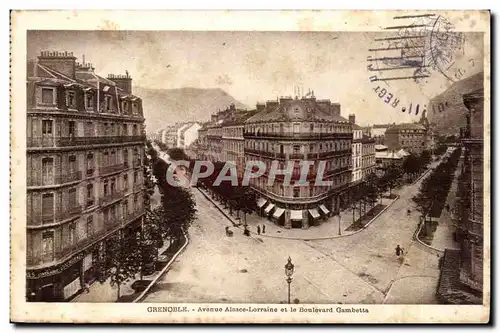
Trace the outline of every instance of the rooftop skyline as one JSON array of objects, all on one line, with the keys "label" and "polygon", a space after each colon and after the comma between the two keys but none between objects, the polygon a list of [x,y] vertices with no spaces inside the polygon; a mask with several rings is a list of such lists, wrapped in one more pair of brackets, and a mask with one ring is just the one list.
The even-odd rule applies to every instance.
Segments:
[{"label": "rooftop skyline", "polygon": [[[109,74],[124,74],[126,69],[133,78],[133,86],[160,89],[172,89],[185,87],[206,88],[221,88],[251,109],[255,108],[255,104],[281,96],[293,96],[298,85],[306,93],[310,88],[318,99],[330,99],[333,103],[341,103],[341,115],[356,114],[356,122],[361,125],[418,121],[420,114],[416,116],[401,112],[401,107],[393,108],[383,102],[373,90],[374,83],[369,80],[370,73],[367,69],[367,58],[375,37],[380,38],[384,33],[332,32],[218,32],[176,31],[28,31],[28,59],[33,59],[43,51],[72,51],[79,63],[84,60],[93,64],[98,74],[105,77]],[[432,74],[432,84],[418,84],[408,80],[399,80],[388,87],[402,105],[411,103],[424,105],[429,99],[445,90],[452,83],[437,72]],[[482,36],[478,34],[467,34],[466,44],[467,56],[482,59]],[[476,66],[477,71],[466,73],[471,75],[482,70],[482,66]]]}]

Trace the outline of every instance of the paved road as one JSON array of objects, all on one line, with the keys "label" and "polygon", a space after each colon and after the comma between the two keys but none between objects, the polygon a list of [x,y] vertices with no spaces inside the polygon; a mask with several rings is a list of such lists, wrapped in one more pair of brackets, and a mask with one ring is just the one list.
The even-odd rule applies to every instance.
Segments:
[{"label": "paved road", "polygon": [[[186,250],[143,302],[207,302],[278,303],[287,300],[287,286],[285,282],[284,265],[289,255],[296,266],[292,284],[292,300],[298,298],[301,303],[407,303],[409,298],[419,302],[434,303],[434,293],[438,274],[436,258],[411,245],[418,218],[417,213],[407,217],[407,208],[412,205],[411,199],[421,185],[419,183],[403,188],[399,193],[400,197],[379,219],[363,232],[346,238],[312,241],[291,240],[242,236],[241,230],[233,228],[234,237],[225,236],[224,227],[230,224],[219,210],[197,190],[193,189],[197,205],[199,217],[190,230],[191,241]],[[394,249],[398,243],[408,251],[404,261],[395,256]]]}]

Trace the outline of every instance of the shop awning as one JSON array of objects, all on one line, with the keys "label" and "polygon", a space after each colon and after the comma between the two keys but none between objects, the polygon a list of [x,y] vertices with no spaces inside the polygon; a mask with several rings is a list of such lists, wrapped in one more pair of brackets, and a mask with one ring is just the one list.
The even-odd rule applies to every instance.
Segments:
[{"label": "shop awning", "polygon": [[258,207],[261,208],[265,205],[267,201],[263,198],[259,198],[257,202]]},{"label": "shop awning", "polygon": [[309,209],[309,212],[313,218],[319,218],[320,216],[318,210],[315,208],[311,209]]},{"label": "shop awning", "polygon": [[291,210],[291,220],[297,221],[302,220],[302,210]]},{"label": "shop awning", "polygon": [[275,211],[274,212],[273,217],[278,218],[280,218],[283,213],[284,213],[284,209],[282,208],[277,207]]},{"label": "shop awning", "polygon": [[272,203],[268,203],[270,204],[265,208],[265,212],[268,216],[270,212],[270,211],[276,206]]},{"label": "shop awning", "polygon": [[324,214],[329,214],[330,212],[324,205],[320,205],[319,207]]}]

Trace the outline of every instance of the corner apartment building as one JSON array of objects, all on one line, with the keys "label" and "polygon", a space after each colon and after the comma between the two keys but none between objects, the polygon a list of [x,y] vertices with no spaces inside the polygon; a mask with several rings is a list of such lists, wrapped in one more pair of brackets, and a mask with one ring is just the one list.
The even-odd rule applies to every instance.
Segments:
[{"label": "corner apartment building", "polygon": [[[340,104],[333,103],[329,100],[318,100],[313,96],[301,98],[283,97],[276,100],[257,105],[257,114],[246,120],[244,133],[245,145],[245,161],[259,160],[265,163],[269,172],[273,160],[279,160],[280,169],[285,169],[288,161],[293,161],[292,181],[290,185],[283,183],[284,177],[278,174],[272,186],[267,185],[268,171],[264,176],[251,180],[250,186],[261,196],[257,203],[263,213],[280,225],[290,228],[307,228],[323,215],[328,215],[332,212],[337,213],[346,199],[347,193],[352,177],[352,124],[346,119],[340,116]],[[301,186],[297,182],[300,177],[300,162],[305,160],[314,162],[307,175],[311,185]],[[327,162],[323,178],[334,183],[329,186],[314,186],[320,160]]]},{"label": "corner apartment building", "polygon": [[36,60],[27,64],[27,187],[27,297],[28,301],[64,301],[69,299],[81,289],[84,283],[92,282],[98,274],[95,266],[99,257],[105,255],[107,239],[118,233],[129,235],[135,233],[140,227],[144,213],[143,200],[143,158],[145,142],[142,100],[132,94],[132,78],[128,75],[109,75],[107,79],[97,75],[91,63],[78,63],[71,52],[42,52]]}]

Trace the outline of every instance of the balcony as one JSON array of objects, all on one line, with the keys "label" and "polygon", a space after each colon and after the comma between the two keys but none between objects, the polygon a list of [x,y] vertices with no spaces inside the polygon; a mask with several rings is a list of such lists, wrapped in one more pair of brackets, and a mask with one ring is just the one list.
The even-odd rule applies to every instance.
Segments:
[{"label": "balcony", "polygon": [[59,211],[48,213],[42,213],[34,215],[28,213],[27,220],[28,226],[40,226],[52,224],[64,221],[81,215],[83,207],[79,205],[68,208],[63,211]]},{"label": "balcony", "polygon": [[27,186],[48,186],[61,185],[82,180],[82,171],[73,172],[66,174],[62,174],[56,175],[52,177],[34,177],[28,178]]},{"label": "balcony", "polygon": [[105,166],[99,167],[99,175],[103,176],[106,175],[116,172],[118,172],[126,169],[125,164],[114,164],[116,165]]},{"label": "balcony", "polygon": [[123,218],[118,217],[104,222],[103,228],[90,236],[77,242],[74,244],[55,251],[54,256],[45,256],[40,254],[27,258],[27,265],[32,266],[45,264],[45,265],[49,264],[53,265],[68,258],[70,256],[79,252],[115,232],[144,214],[144,210],[137,210],[128,214]]},{"label": "balcony", "polygon": [[104,206],[110,203],[123,197],[126,193],[126,191],[119,191],[111,194],[106,195],[99,199],[99,203]]},{"label": "balcony", "polygon": [[270,198],[279,202],[288,203],[299,203],[301,204],[314,203],[324,199],[329,195],[329,191],[325,191],[325,192],[314,196],[308,197],[294,197],[284,196],[278,195],[266,189],[261,188],[254,185],[251,185],[252,188],[264,196]]},{"label": "balcony", "polygon": [[145,141],[145,136],[139,135],[135,135],[133,136],[115,136],[77,137],[73,136],[65,137],[35,137],[27,138],[27,146],[32,148],[37,147],[62,147],[81,146],[101,144],[126,143],[129,142],[138,142]]},{"label": "balcony", "polygon": [[299,140],[316,140],[339,139],[352,139],[353,135],[352,132],[348,133],[261,133],[257,134],[255,133],[245,132],[244,135],[245,138],[251,138],[274,139]]}]

